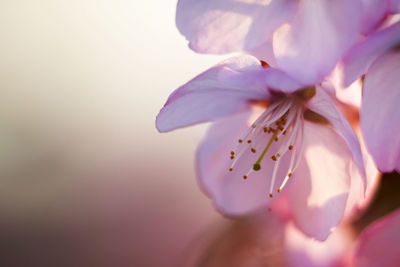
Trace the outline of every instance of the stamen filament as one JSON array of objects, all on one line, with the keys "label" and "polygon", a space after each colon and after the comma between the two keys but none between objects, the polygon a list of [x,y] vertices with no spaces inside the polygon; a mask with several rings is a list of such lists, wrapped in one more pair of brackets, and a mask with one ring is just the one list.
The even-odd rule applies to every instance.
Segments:
[{"label": "stamen filament", "polygon": [[270,139],[267,145],[258,159],[253,166],[253,169],[256,171],[260,170],[261,167],[260,164],[263,159],[268,151],[274,140],[277,135],[277,133],[275,132]]}]

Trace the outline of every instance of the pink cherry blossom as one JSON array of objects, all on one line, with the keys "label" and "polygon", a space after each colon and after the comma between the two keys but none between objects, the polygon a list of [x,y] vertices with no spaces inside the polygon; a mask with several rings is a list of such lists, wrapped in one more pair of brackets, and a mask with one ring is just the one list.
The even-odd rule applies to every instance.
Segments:
[{"label": "pink cherry blossom", "polygon": [[366,74],[364,81],[362,103],[360,113],[361,126],[367,147],[374,159],[380,171],[389,172],[395,169],[400,171],[400,136],[394,133],[400,132],[400,113],[398,107],[398,103],[400,100],[400,87],[398,82],[398,78],[400,74],[400,51],[394,48],[400,45],[400,21],[391,26],[373,34],[363,42],[353,48],[345,58],[345,84],[351,82],[362,74]]},{"label": "pink cherry blossom", "polygon": [[218,54],[242,51],[247,51],[267,61],[273,66],[277,66],[287,74],[302,83],[309,84],[320,81],[331,72],[337,62],[351,46],[362,38],[361,34],[366,34],[374,31],[384,22],[389,12],[395,12],[397,1],[369,0],[321,0],[317,1],[309,0],[298,1],[292,0],[243,0],[239,1],[229,0],[179,0],[177,8],[176,22],[179,30],[189,40],[189,45],[194,51],[202,53],[214,53]]},{"label": "pink cherry blossom", "polygon": [[399,245],[400,241],[400,233],[399,229],[400,221],[400,209],[391,214],[375,222],[366,228],[361,234],[355,249],[353,260],[353,266],[360,267],[376,267],[380,266],[391,267],[397,267],[400,263],[400,249]]},{"label": "pink cherry blossom", "polygon": [[357,138],[351,127],[334,105],[330,97],[320,85],[310,86],[294,80],[282,71],[272,68],[263,68],[259,60],[251,56],[240,56],[225,61],[201,74],[173,92],[157,117],[156,124],[159,131],[164,132],[206,121],[215,121],[199,148],[197,154],[197,170],[200,184],[205,193],[212,199],[216,208],[224,214],[234,216],[256,211],[272,204],[275,199],[283,199],[287,204],[289,213],[295,225],[306,234],[320,240],[326,239],[332,229],[340,222],[345,210],[353,172],[359,173],[356,179],[365,179],[362,156]]}]

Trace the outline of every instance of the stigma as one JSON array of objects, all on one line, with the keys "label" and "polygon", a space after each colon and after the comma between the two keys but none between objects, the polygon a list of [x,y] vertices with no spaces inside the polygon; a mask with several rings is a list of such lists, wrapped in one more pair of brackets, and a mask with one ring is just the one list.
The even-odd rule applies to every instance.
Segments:
[{"label": "stigma", "polygon": [[[237,140],[237,144],[230,152],[229,156],[232,161],[229,170],[235,176],[240,176],[244,179],[251,179],[251,174],[263,170],[269,183],[269,187],[266,195],[272,198],[275,192],[280,194],[300,163],[304,147],[303,142],[304,120],[308,118],[303,117],[308,111],[304,104],[315,95],[315,87],[308,87],[291,95],[282,97],[277,100],[272,102],[266,110],[254,121],[243,135]],[[238,168],[245,173],[237,173],[235,167],[241,162],[246,162],[245,167]]]}]

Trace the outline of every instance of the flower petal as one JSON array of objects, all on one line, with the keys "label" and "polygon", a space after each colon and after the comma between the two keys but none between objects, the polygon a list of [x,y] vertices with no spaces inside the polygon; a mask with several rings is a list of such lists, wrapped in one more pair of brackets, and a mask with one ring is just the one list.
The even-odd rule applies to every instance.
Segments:
[{"label": "flower petal", "polygon": [[177,27],[189,42],[190,48],[197,52],[219,54],[240,51],[249,51],[257,48],[268,40],[275,29],[292,17],[296,9],[297,1],[291,0],[243,0],[239,1],[225,0],[179,0],[177,8],[176,21]]},{"label": "flower petal", "polygon": [[231,114],[242,111],[249,107],[249,100],[258,100],[267,99],[269,95],[267,90],[262,72],[265,71],[258,60],[251,56],[239,56],[227,60],[201,74],[172,93],[164,106],[158,115],[156,121],[156,127],[160,132],[164,132],[198,123],[216,119]]},{"label": "flower petal", "polygon": [[305,121],[304,124],[304,136],[303,140],[305,148],[303,156],[298,168],[294,173],[289,185],[290,186],[288,194],[291,211],[295,225],[307,235],[323,242],[329,235],[332,229],[339,224],[344,214],[347,199],[350,185],[350,172],[352,157],[351,153],[342,137],[329,127]]},{"label": "flower petal", "polygon": [[400,233],[399,229],[400,221],[400,209],[381,219],[369,226],[361,233],[356,249],[354,260],[354,266],[371,267],[385,266],[386,267],[395,267],[399,266],[400,258],[399,248],[400,238]]},{"label": "flower petal", "polygon": [[346,53],[343,60],[344,64],[344,86],[348,86],[362,75],[366,73],[371,64],[381,55],[390,48],[400,44],[400,21],[382,30],[370,35],[366,40],[356,45]]},{"label": "flower petal", "polygon": [[374,62],[365,78],[363,92],[363,100],[360,113],[361,127],[367,146],[377,165],[379,170],[383,172],[389,172],[399,167],[400,161],[400,134],[400,110],[398,104],[400,101],[400,87],[398,81],[400,74],[400,51],[389,51]]},{"label": "flower petal", "polygon": [[299,83],[290,77],[285,73],[277,69],[273,68],[269,68],[264,70],[264,74],[265,84],[267,85],[268,89],[278,92],[280,92],[288,94],[292,93],[296,91],[304,86]]},{"label": "flower petal", "polygon": [[363,178],[364,184],[364,189],[366,188],[365,167],[364,168],[363,158],[360,145],[357,136],[348,122],[343,116],[340,112],[335,106],[330,96],[326,93],[324,89],[317,86],[316,95],[308,102],[307,107],[313,111],[325,117],[330,123],[335,131],[342,137],[351,153],[351,157]]},{"label": "flower petal", "polygon": [[285,236],[285,250],[288,262],[288,266],[295,267],[301,267],[305,266],[309,267],[334,266],[342,266],[343,258],[351,244],[350,235],[347,233],[345,228],[339,228],[332,233],[324,243],[306,236],[295,228],[293,224],[287,224]]},{"label": "flower petal", "polygon": [[273,46],[277,59],[278,66],[301,83],[310,85],[315,84],[331,71],[344,52],[352,45],[358,35],[359,29],[360,11],[361,9],[358,1],[338,0],[339,1],[322,0],[318,1],[308,0],[302,0],[299,5],[299,10],[290,24],[286,24],[277,29],[273,36]]},{"label": "flower petal", "polygon": [[388,7],[388,1],[376,0],[361,0],[362,8],[361,30],[363,34],[367,34],[376,29],[381,23],[384,19],[385,18]]},{"label": "flower petal", "polygon": [[272,200],[267,196],[268,190],[267,177],[264,172],[268,167],[263,167],[261,171],[252,173],[245,181],[242,177],[254,163],[253,159],[249,156],[243,157],[239,165],[234,167],[234,171],[230,173],[229,169],[232,162],[229,158],[230,153],[237,143],[237,141],[249,126],[248,120],[251,112],[245,112],[240,114],[221,119],[212,125],[206,136],[197,151],[197,170],[199,182],[203,190],[213,201],[216,208],[225,215],[242,215],[258,209],[263,206],[267,205]]},{"label": "flower petal", "polygon": [[400,0],[389,0],[389,12],[393,14],[398,13],[400,12]]}]

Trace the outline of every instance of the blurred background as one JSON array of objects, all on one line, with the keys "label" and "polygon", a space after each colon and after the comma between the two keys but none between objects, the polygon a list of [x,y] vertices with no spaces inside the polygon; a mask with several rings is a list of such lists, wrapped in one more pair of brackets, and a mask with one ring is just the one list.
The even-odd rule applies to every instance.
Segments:
[{"label": "blurred background", "polygon": [[222,57],[198,55],[188,49],[186,41],[177,31],[174,20],[176,0],[155,1],[125,0],[2,0],[0,4],[0,234],[0,266],[181,266],[180,262],[190,256],[190,247],[199,243],[205,232],[219,224],[223,219],[214,211],[210,202],[197,187],[194,170],[194,152],[205,130],[205,125],[165,134],[158,133],[154,125],[155,117],[172,90],[223,58]]}]

